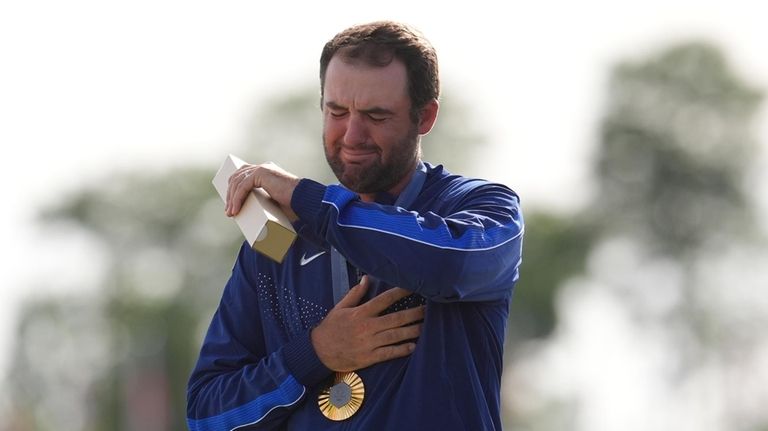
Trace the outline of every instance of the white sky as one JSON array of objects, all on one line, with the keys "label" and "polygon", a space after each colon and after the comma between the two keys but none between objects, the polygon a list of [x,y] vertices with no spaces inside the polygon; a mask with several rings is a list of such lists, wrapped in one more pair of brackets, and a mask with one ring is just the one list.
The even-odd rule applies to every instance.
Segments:
[{"label": "white sky", "polygon": [[[295,83],[316,82],[318,56],[324,42],[348,25],[378,19],[399,19],[420,28],[439,51],[443,81],[469,104],[492,141],[493,162],[469,172],[509,184],[523,196],[523,203],[569,209],[587,200],[579,190],[587,185],[588,164],[595,128],[600,120],[603,91],[609,65],[620,59],[643,56],[664,42],[703,36],[721,45],[742,77],[768,89],[767,25],[755,2],[652,1],[506,2],[461,2],[459,6],[446,6],[447,2],[387,1],[376,8],[360,1],[298,2],[212,1],[125,1],[0,1],[0,145],[2,149],[0,235],[0,374],[7,363],[18,303],[30,295],[60,294],[94,286],[99,274],[87,242],[53,236],[34,227],[33,216],[58,195],[88,181],[108,181],[110,171],[134,169],[161,169],[187,163],[208,164],[213,172],[223,156],[244,141],[245,121],[262,98]],[[768,126],[764,109],[755,132],[765,148]]]}]

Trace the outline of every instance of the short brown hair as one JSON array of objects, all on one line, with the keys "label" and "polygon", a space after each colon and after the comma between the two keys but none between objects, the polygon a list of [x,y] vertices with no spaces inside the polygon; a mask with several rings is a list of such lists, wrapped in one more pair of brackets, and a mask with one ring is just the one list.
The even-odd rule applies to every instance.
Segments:
[{"label": "short brown hair", "polygon": [[333,56],[338,54],[352,61],[361,61],[370,66],[377,67],[384,67],[390,64],[394,59],[398,59],[404,63],[407,72],[409,97],[411,101],[411,119],[418,123],[420,110],[430,101],[439,97],[440,90],[436,52],[427,39],[419,32],[403,24],[389,21],[379,21],[350,27],[338,34],[325,45],[320,60],[321,100],[323,94],[327,68]]}]

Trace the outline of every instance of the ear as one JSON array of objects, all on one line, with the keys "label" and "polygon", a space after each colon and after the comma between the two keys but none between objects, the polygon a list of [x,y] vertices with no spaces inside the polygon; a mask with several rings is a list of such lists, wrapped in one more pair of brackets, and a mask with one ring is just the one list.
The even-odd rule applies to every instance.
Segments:
[{"label": "ear", "polygon": [[431,130],[435,123],[437,119],[439,108],[439,102],[435,99],[431,99],[422,109],[420,113],[420,119],[418,127],[418,131],[419,135],[423,135],[427,134]]}]

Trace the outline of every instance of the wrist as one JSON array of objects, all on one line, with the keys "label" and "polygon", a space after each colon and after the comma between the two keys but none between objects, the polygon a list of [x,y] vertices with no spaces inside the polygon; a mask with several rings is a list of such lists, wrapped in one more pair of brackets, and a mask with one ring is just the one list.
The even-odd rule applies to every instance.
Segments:
[{"label": "wrist", "polygon": [[328,376],[332,372],[319,358],[310,339],[310,332],[306,332],[292,340],[283,347],[283,354],[287,367],[295,378],[302,384],[306,386],[312,386],[317,384]]}]

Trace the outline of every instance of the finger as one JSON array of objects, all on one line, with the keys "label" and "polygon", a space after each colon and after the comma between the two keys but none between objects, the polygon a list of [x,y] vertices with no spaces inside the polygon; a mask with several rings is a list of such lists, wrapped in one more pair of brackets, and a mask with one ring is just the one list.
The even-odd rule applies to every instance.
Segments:
[{"label": "finger", "polygon": [[228,182],[231,186],[231,184],[242,176],[244,172],[248,167],[248,164],[237,169],[232,173],[228,179]]},{"label": "finger", "polygon": [[255,186],[255,181],[253,173],[253,170],[251,170],[244,173],[244,174],[237,184],[233,189],[231,199],[232,199],[230,209],[232,215],[238,214],[245,200]]},{"label": "finger", "polygon": [[241,180],[243,176],[245,170],[247,167],[247,165],[236,170],[228,179],[228,185],[226,201],[225,208],[226,213],[231,216],[232,198],[234,191]]},{"label": "finger", "polygon": [[372,353],[373,359],[373,363],[377,363],[381,362],[406,356],[412,353],[416,349],[416,344],[412,342],[402,344],[385,346],[375,349]]},{"label": "finger", "polygon": [[387,309],[391,305],[403,298],[408,296],[413,293],[413,292],[397,287],[388,290],[378,295],[366,303],[365,306],[369,308],[371,312],[377,314]]},{"label": "finger", "polygon": [[366,275],[361,279],[360,283],[350,289],[348,293],[339,301],[334,308],[348,308],[357,306],[360,302],[364,296],[368,289],[369,285],[369,279],[367,275]]},{"label": "finger", "polygon": [[415,324],[386,330],[378,333],[374,336],[374,344],[380,346],[385,346],[400,343],[407,340],[412,340],[418,338],[422,329],[422,324]]},{"label": "finger", "polygon": [[251,176],[255,174],[255,165],[244,165],[233,173],[229,178],[229,184],[227,194],[227,199],[225,207],[228,216],[233,216],[238,213],[244,199],[245,198],[238,200],[236,195],[242,187],[246,187],[244,194],[246,195],[254,186],[255,178]]},{"label": "finger", "polygon": [[412,308],[388,314],[377,318],[374,325],[374,329],[380,331],[400,327],[423,320],[425,313],[425,306],[420,306]]},{"label": "finger", "polygon": [[232,191],[232,195],[231,200],[229,204],[229,209],[230,215],[235,216],[239,213],[245,199],[248,194],[249,189],[246,186],[245,181],[241,181]]},{"label": "finger", "polygon": [[227,199],[225,209],[226,207],[226,212],[228,216],[233,216],[232,208],[233,204],[233,196],[236,189],[239,183],[239,182],[235,180],[231,180],[227,192]]}]

